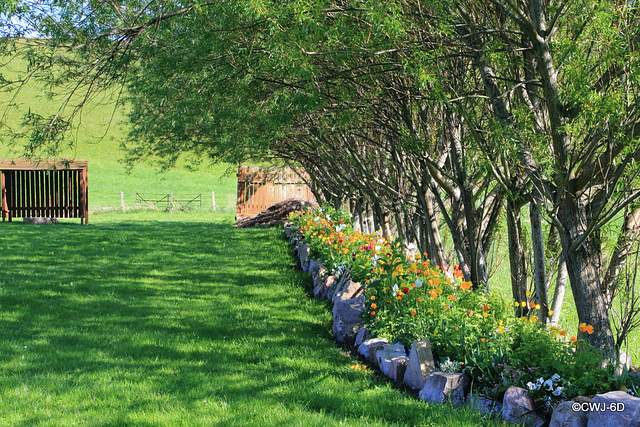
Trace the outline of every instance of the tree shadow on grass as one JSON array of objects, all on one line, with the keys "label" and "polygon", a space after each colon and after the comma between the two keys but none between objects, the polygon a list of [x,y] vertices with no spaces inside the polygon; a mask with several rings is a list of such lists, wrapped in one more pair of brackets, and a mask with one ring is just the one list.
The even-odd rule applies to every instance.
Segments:
[{"label": "tree shadow on grass", "polygon": [[[322,302],[306,299],[309,277],[291,268],[292,259],[287,246],[279,237],[279,229],[235,229],[226,224],[149,221],[136,223],[110,223],[82,227],[67,225],[38,227],[16,224],[0,227],[0,249],[4,270],[0,282],[0,329],[0,362],[4,365],[0,396],[25,387],[40,391],[25,394],[24,400],[64,418],[65,408],[50,408],[39,400],[42,393],[53,396],[52,402],[66,401],[77,412],[99,411],[104,424],[125,424],[137,413],[135,425],[146,425],[144,415],[174,412],[189,412],[195,421],[212,415],[201,403],[205,401],[227,401],[226,420],[232,423],[251,423],[256,410],[282,412],[275,418],[286,421],[289,412],[317,417],[327,413],[330,420],[372,419],[412,424],[426,417],[407,410],[417,402],[400,397],[385,384],[344,366],[350,362],[330,341],[330,316]],[[24,408],[23,426],[43,415],[31,417]],[[87,401],[87,397],[104,402],[101,407]]]}]

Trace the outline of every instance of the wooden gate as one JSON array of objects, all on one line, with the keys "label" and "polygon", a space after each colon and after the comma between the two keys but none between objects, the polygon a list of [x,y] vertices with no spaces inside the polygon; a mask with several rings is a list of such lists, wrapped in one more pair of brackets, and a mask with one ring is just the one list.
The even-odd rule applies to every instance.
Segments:
[{"label": "wooden gate", "polygon": [[68,161],[64,160],[43,160],[35,161],[23,159],[2,159],[0,163],[2,198],[2,213],[3,223],[7,218],[10,222],[15,217],[44,217],[67,218],[81,218],[81,223],[88,224],[88,162],[81,160]]},{"label": "wooden gate", "polygon": [[308,201],[315,202],[315,197],[305,182],[303,178],[290,168],[258,167],[239,166],[238,173],[238,186],[236,212],[236,220],[251,217],[264,210],[274,204],[290,198],[295,198]]}]

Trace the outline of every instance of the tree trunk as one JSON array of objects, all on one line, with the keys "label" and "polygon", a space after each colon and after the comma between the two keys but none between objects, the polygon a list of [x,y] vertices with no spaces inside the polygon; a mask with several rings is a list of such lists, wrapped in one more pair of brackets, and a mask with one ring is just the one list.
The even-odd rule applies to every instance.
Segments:
[{"label": "tree trunk", "polygon": [[601,247],[589,237],[577,247],[572,247],[585,231],[588,220],[585,209],[574,194],[566,192],[563,202],[559,207],[558,214],[562,227],[559,227],[559,232],[566,263],[568,275],[578,315],[579,322],[593,326],[594,331],[591,335],[580,331],[577,336],[584,339],[605,354],[606,363],[615,360],[614,343],[606,299],[601,290],[601,282],[597,265],[601,255]]},{"label": "tree trunk", "polygon": [[565,293],[568,276],[566,264],[564,260],[564,255],[561,255],[558,261],[558,270],[556,278],[555,290],[551,307],[553,314],[549,316],[547,322],[553,325],[557,325],[559,321]]},{"label": "tree trunk", "polygon": [[449,265],[449,260],[447,259],[439,230],[437,214],[433,202],[433,197],[430,190],[428,190],[425,195],[426,206],[427,208],[428,222],[425,226],[430,237],[431,243],[431,250],[428,254],[432,262],[435,262],[435,265]]},{"label": "tree trunk", "polygon": [[460,199],[464,216],[464,222],[463,226],[466,230],[467,242],[467,252],[469,256],[469,266],[471,269],[471,280],[475,289],[481,285],[488,290],[488,274],[485,253],[481,241],[478,225],[477,210],[475,204],[475,200],[473,184],[467,175],[467,168],[465,164],[465,155],[462,143],[462,123],[459,116],[455,114],[447,114],[446,117],[449,127],[448,131],[451,145],[451,159],[456,176],[460,186]]},{"label": "tree trunk", "polygon": [[603,292],[606,296],[609,307],[611,306],[612,302],[615,297],[621,272],[626,264],[628,256],[631,252],[634,243],[640,236],[640,208],[636,208],[629,212],[626,211],[624,220],[617,242],[616,247],[612,255],[602,283],[603,288]]},{"label": "tree trunk", "polygon": [[[524,237],[522,232],[520,212],[520,205],[508,199],[506,209],[509,250],[509,258],[513,299],[518,303],[526,301],[527,281],[526,256],[525,251]],[[520,317],[528,314],[528,307],[519,306],[515,308],[515,317]]]},{"label": "tree trunk", "polygon": [[532,244],[534,259],[534,279],[537,301],[540,306],[538,313],[538,318],[541,323],[546,323],[549,309],[548,305],[545,252],[542,225],[542,221],[538,197],[534,195],[533,199],[530,203],[530,216],[532,240]]}]

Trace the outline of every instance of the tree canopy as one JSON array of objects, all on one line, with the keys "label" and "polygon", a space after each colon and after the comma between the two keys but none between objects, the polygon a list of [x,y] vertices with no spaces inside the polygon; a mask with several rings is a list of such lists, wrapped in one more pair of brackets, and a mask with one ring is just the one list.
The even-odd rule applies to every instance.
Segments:
[{"label": "tree canopy", "polygon": [[[598,2],[523,0],[354,1],[285,2],[263,1],[188,2],[164,1],[18,1],[6,3],[0,11],[6,18],[2,29],[8,36],[39,35],[26,41],[5,37],[3,48],[23,55],[31,65],[24,77],[40,81],[47,89],[70,93],[58,113],[46,118],[25,111],[26,152],[35,156],[62,143],[75,115],[90,98],[106,88],[117,89],[130,110],[132,144],[128,147],[131,160],[160,157],[170,166],[185,152],[202,159],[231,161],[272,158],[296,163],[309,171],[319,198],[338,204],[347,203],[364,227],[379,228],[428,253],[436,263],[458,262],[477,288],[488,287],[490,273],[487,261],[501,215],[506,215],[511,246],[510,261],[514,299],[523,300],[531,277],[541,320],[558,321],[547,313],[561,295],[548,300],[552,271],[558,271],[556,293],[568,276],[581,322],[593,325],[596,332],[587,337],[591,343],[612,353],[614,342],[609,313],[626,260],[640,231],[636,215],[640,196],[638,79],[640,22],[635,1]],[[521,209],[530,206],[532,266],[524,253]],[[441,222],[453,237],[454,261],[444,249],[440,233]],[[616,231],[610,228],[616,219],[624,225]],[[4,83],[9,88],[19,88],[21,81]]]}]

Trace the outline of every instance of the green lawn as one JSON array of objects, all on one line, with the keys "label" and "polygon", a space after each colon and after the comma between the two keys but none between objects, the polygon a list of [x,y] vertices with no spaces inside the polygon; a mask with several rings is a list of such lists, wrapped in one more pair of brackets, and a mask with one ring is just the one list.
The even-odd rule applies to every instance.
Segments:
[{"label": "green lawn", "polygon": [[427,405],[373,374],[351,368],[356,362],[334,345],[330,332],[331,316],[326,303],[308,297],[309,276],[297,270],[281,229],[232,229],[230,216],[205,212],[177,213],[138,212],[125,215],[95,215],[91,224],[28,225],[20,222],[0,224],[0,252],[3,266],[0,281],[0,357],[0,426],[75,425],[197,426],[202,425],[484,425],[488,421],[469,411],[453,411],[446,405]]}]

